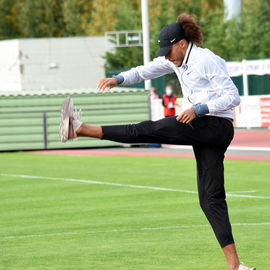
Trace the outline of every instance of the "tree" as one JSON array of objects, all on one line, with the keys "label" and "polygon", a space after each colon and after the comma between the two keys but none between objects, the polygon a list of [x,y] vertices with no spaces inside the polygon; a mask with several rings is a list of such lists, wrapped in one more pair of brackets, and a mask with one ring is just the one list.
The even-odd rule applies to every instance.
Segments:
[{"label": "tree", "polygon": [[90,25],[91,25],[93,9],[93,0],[65,0],[63,4],[63,11],[64,23],[65,21],[67,35],[72,36],[82,36],[87,35]]},{"label": "tree", "polygon": [[265,1],[260,1],[261,5],[261,15],[260,20],[261,32],[262,36],[260,44],[260,50],[259,57],[262,58],[270,57],[270,45],[269,47],[270,41],[270,0],[263,0]]},{"label": "tree", "polygon": [[239,40],[242,34],[241,31],[241,26],[237,19],[232,19],[228,21],[224,22],[223,12],[219,12],[213,13],[205,17],[205,24],[203,28],[204,36],[204,46],[223,58],[227,60],[241,60],[241,46],[239,46],[239,42],[235,41]]},{"label": "tree", "polygon": [[[142,47],[133,47],[131,48],[127,47],[122,48],[116,48],[114,53],[112,52],[107,52],[106,55],[106,67],[105,65],[106,70],[117,69],[128,69],[135,65],[139,65],[143,64],[143,52]],[[121,4],[121,9],[117,10],[116,16],[118,19],[115,25],[115,31],[128,30],[136,30],[141,29],[141,17],[140,4],[140,0],[134,1],[126,1]]]},{"label": "tree", "polygon": [[119,1],[115,0],[102,0],[104,1],[97,0],[93,0],[92,11],[92,16],[91,21],[88,25],[86,32],[89,35],[103,35],[107,31],[111,31],[115,29],[115,25],[117,20],[117,16],[115,16],[116,13],[120,6],[122,7],[122,5],[120,5]]},{"label": "tree", "polygon": [[270,49],[269,45],[270,39],[270,24],[269,20],[270,8],[270,0],[259,0],[255,2],[251,1],[247,1],[243,11],[242,18],[242,24],[243,22],[242,31],[243,31],[242,35],[242,39],[240,40],[240,44],[242,48],[242,58],[264,58],[270,56]]},{"label": "tree", "polygon": [[200,0],[201,14],[203,18],[207,16],[208,14],[216,12],[223,11],[223,1],[219,0]]},{"label": "tree", "polygon": [[30,0],[25,0],[21,8],[20,13],[18,16],[18,22],[20,26],[23,36],[28,37],[51,37],[55,36],[57,37],[62,36],[66,36],[67,34],[66,28],[63,15],[63,0],[44,0],[40,1]]},{"label": "tree", "polygon": [[0,0],[0,39],[7,39],[16,38],[20,36],[21,34],[20,28],[18,24],[16,19],[20,9],[21,4],[20,1]]},{"label": "tree", "polygon": [[[0,0],[0,39],[28,37],[51,37],[97,35],[104,35],[104,32],[112,30],[141,30],[141,0],[134,0],[130,1],[122,0],[42,0]],[[270,10],[270,0],[243,0],[243,9],[240,20],[231,20],[224,23],[223,1],[219,0],[149,0],[149,17],[151,58],[154,58],[158,47],[158,35],[161,28],[168,23],[174,22],[179,14],[184,12],[195,15],[203,31],[204,37],[204,46],[228,60],[240,60],[244,58],[264,58],[270,56],[270,22],[269,18]],[[110,52],[106,54],[106,69],[122,68],[127,69],[133,66],[143,64],[143,52],[141,47],[131,48],[116,48],[114,53]]]}]

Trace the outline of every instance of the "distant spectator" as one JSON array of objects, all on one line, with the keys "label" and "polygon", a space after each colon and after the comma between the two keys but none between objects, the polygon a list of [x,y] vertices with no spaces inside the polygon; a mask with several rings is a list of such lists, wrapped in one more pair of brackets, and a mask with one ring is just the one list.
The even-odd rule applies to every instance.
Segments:
[{"label": "distant spectator", "polygon": [[152,100],[159,99],[159,95],[156,93],[156,89],[157,88],[153,87],[151,89],[151,98]]},{"label": "distant spectator", "polygon": [[175,116],[175,106],[177,102],[176,99],[176,95],[173,94],[173,90],[171,86],[168,85],[165,90],[165,93],[162,98],[162,104],[164,108],[164,116],[167,117],[171,116]]}]

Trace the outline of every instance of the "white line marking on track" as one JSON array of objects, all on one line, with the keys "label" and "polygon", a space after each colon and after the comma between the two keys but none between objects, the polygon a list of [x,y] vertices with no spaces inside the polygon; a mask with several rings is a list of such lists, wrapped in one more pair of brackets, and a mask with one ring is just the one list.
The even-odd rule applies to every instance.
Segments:
[{"label": "white line marking on track", "polygon": [[[193,194],[198,194],[198,192],[196,191],[180,189],[165,188],[159,187],[148,186],[136,185],[124,184],[109,182],[97,181],[82,179],[66,178],[48,177],[42,176],[38,176],[19,174],[0,174],[0,176],[13,177],[33,179],[53,180],[57,181],[76,182],[92,184],[105,185],[124,187],[141,189],[145,189],[162,191],[166,191],[179,192]],[[263,199],[270,199],[270,196],[261,196],[249,195],[237,194],[233,194],[229,192],[230,193],[226,193],[227,198],[228,197],[248,198]]]},{"label": "white line marking on track", "polygon": [[81,179],[65,178],[48,177],[38,176],[26,175],[14,174],[0,174],[0,176],[15,177],[22,178],[37,179],[52,180],[63,181],[72,182],[76,182],[92,184],[105,185],[116,186],[133,188],[144,189],[156,190],[163,191],[169,191],[180,192],[196,194],[198,193],[195,191],[179,189],[166,188],[149,186],[136,185],[124,184],[108,182]]},{"label": "white line marking on track", "polygon": [[246,191],[233,191],[227,192],[231,194],[236,193],[254,193],[258,191],[255,190],[250,190]]},{"label": "white line marking on track", "polygon": [[[116,233],[140,231],[164,230],[182,229],[201,228],[210,228],[210,225],[204,224],[200,224],[202,225],[178,225],[174,226],[156,227],[135,228],[125,229],[102,230],[91,231],[73,232],[65,232],[55,233],[43,234],[21,235],[0,236],[0,240],[21,239],[31,238],[48,237],[60,236],[77,235],[95,234],[100,233]],[[270,222],[264,222],[260,223],[237,223],[231,225],[233,226],[269,226]]]}]

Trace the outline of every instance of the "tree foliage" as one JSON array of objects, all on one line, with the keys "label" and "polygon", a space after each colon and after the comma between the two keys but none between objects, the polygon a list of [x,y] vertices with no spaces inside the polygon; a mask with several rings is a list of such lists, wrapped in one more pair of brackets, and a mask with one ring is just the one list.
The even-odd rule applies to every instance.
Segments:
[{"label": "tree foliage", "polygon": [[116,13],[119,8],[118,3],[118,1],[114,0],[93,0],[92,12],[92,16],[91,21],[90,21],[85,29],[85,33],[89,35],[102,35],[107,31],[111,31],[115,29],[115,25],[117,21],[117,16],[115,16]]},{"label": "tree foliage", "polygon": [[19,3],[15,1],[5,0],[0,0],[0,37],[1,39],[5,39],[12,38],[20,36],[21,33],[19,25],[17,23],[17,17],[20,9],[19,4]]},{"label": "tree foliage", "polygon": [[82,36],[86,35],[86,33],[92,20],[93,6],[93,0],[67,0],[63,1],[63,14],[66,30],[67,35],[70,36]]},{"label": "tree foliage", "polygon": [[270,48],[269,44],[270,40],[270,0],[261,0],[257,1],[247,1],[242,14],[242,27],[240,45],[243,50],[242,53],[242,58],[261,58],[270,57]]},{"label": "tree foliage", "polygon": [[20,12],[17,17],[18,23],[20,27],[22,35],[26,37],[55,37],[66,36],[66,29],[63,14],[63,0],[44,0],[40,1],[30,0],[25,0],[23,4],[20,7]]},{"label": "tree foliage", "polygon": [[[176,21],[177,16],[181,13],[187,13],[195,15],[198,22],[202,29],[204,36],[204,42],[203,47],[206,47],[227,60],[241,60],[245,58],[263,58],[270,57],[270,0],[259,0],[255,1],[249,0],[243,0],[243,9],[242,13],[238,19],[233,19],[224,22],[223,1],[215,0],[202,0],[198,1],[194,0],[184,0],[180,1],[168,0],[149,0],[150,45],[151,53],[151,58],[154,58],[158,47],[157,41],[159,32],[162,27],[167,24]],[[107,68],[113,68],[117,60],[117,69],[121,66],[125,69],[135,65],[143,64],[142,51],[138,49],[136,54],[131,54],[127,49],[117,48],[114,55],[107,54]],[[129,20],[129,28],[132,21],[132,16],[126,13],[124,18],[119,17],[119,21],[124,21]],[[137,17],[140,17],[140,11],[137,11]],[[128,29],[135,29],[135,22],[132,28]],[[125,55],[130,59],[128,60],[123,56]]]},{"label": "tree foliage", "polygon": [[[50,37],[73,36],[104,35],[104,31],[117,30],[141,30],[141,0],[134,0],[130,1],[122,0],[44,0],[37,1],[33,0],[0,0],[0,39],[24,38],[29,37]],[[223,0],[184,0],[180,1],[170,0],[148,0],[149,14],[151,58],[155,57],[158,46],[157,40],[160,29],[165,25],[175,21],[179,14],[185,12],[194,15],[202,28],[204,36],[204,42],[203,46],[208,48],[222,57],[229,60],[240,60],[244,58],[261,58],[270,57],[270,0],[242,0],[243,8],[240,20],[231,20],[224,23]],[[110,52],[106,54],[106,69],[123,69],[143,63],[143,55],[141,47],[131,48],[116,48],[114,53]]]}]

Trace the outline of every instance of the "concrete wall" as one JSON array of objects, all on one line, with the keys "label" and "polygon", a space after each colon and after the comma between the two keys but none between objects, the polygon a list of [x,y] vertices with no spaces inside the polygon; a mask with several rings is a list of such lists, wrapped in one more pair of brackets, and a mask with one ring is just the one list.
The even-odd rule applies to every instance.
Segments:
[{"label": "concrete wall", "polygon": [[4,41],[0,42],[0,91],[20,91],[22,88],[21,82],[20,63],[20,59],[19,44],[18,40],[10,40],[8,41]]},{"label": "concrete wall", "polygon": [[[18,91],[25,90],[41,90],[64,89],[95,88],[98,80],[105,76],[104,67],[105,61],[103,58],[107,49],[104,37],[72,37],[70,38],[53,38],[25,39],[6,41],[0,42],[0,54],[2,62],[2,55],[6,57],[8,64],[0,65],[0,78],[4,78],[4,81],[0,81],[0,90],[7,91],[14,90]],[[12,65],[12,72],[7,68]]]}]

